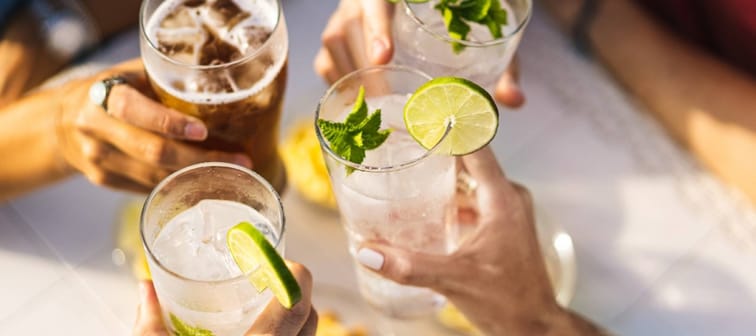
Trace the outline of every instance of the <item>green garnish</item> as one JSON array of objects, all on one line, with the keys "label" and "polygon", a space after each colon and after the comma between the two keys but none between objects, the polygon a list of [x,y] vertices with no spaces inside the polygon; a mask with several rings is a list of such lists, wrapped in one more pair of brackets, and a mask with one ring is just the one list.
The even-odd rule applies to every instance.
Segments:
[{"label": "green garnish", "polygon": [[174,328],[173,333],[176,336],[214,336],[214,334],[210,331],[199,327],[191,326],[184,322],[176,316],[174,314],[170,314],[170,319],[172,324]]},{"label": "green garnish", "polygon": [[[467,36],[470,31],[470,23],[475,23],[487,26],[493,38],[496,39],[503,37],[501,27],[508,23],[508,14],[506,10],[502,8],[499,0],[440,0],[434,8],[441,13],[448,32],[449,37],[458,40],[466,40]],[[463,51],[465,47],[463,44],[453,41],[452,46],[454,53],[459,53]],[[407,0],[411,3],[421,3],[431,1],[429,0]],[[400,0],[387,0],[390,2],[395,3]]]},{"label": "green garnish", "polygon": [[[353,108],[351,112],[343,123],[330,121],[322,119],[317,119],[317,124],[325,138],[327,139],[335,153],[348,161],[359,164],[363,162],[366,150],[372,150],[380,146],[387,138],[391,134],[391,129],[379,130],[381,123],[381,110],[379,109],[368,115],[368,107],[365,101],[365,88],[361,86]],[[352,167],[346,166],[347,175],[352,173],[354,169]]]}]

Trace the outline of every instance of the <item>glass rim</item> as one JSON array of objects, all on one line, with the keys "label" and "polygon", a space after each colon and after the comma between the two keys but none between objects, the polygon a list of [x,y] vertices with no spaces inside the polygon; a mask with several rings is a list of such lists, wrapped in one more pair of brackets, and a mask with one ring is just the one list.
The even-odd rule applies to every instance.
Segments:
[{"label": "glass rim", "polygon": [[[279,30],[283,17],[283,9],[281,0],[275,0],[276,6],[276,20],[270,35],[263,43],[263,44],[252,52],[232,61],[220,64],[206,65],[189,64],[174,59],[160,51],[153,40],[147,34],[145,25],[147,6],[148,0],[144,0],[140,6],[139,21],[139,25],[140,37],[146,41],[149,48],[158,54],[161,58],[174,65],[184,67],[188,69],[206,71],[223,69],[244,63],[255,58],[261,54],[263,50],[267,48],[271,42],[273,35]],[[169,0],[163,0],[162,2],[171,1]]]},{"label": "glass rim", "polygon": [[159,268],[172,276],[181,280],[195,283],[210,284],[221,284],[235,282],[245,278],[252,274],[254,270],[250,270],[239,275],[231,278],[219,280],[203,280],[191,278],[178,273],[164,265],[153,253],[145,238],[144,226],[147,209],[147,205],[150,204],[159,191],[163,189],[165,185],[172,181],[177,177],[187,172],[199,169],[217,167],[228,168],[246,173],[268,190],[274,197],[278,204],[278,211],[280,215],[281,223],[277,241],[273,245],[277,252],[285,233],[286,223],[284,211],[280,196],[277,192],[267,180],[257,173],[245,167],[234,164],[222,162],[203,162],[188,166],[176,171],[165,178],[152,190],[146,199],[140,213],[140,219],[139,226],[141,242],[146,251],[147,257],[151,258]]},{"label": "glass rim", "polygon": [[425,152],[420,156],[398,164],[383,166],[374,166],[355,163],[345,159],[333,151],[329,143],[324,137],[318,124],[318,120],[325,102],[336,92],[337,88],[348,80],[366,73],[378,71],[395,71],[413,74],[428,80],[432,80],[432,77],[417,69],[405,66],[397,65],[386,65],[372,66],[356,70],[344,76],[335,82],[320,99],[315,112],[315,116],[314,125],[317,137],[321,147],[330,156],[342,164],[358,171],[367,172],[379,173],[399,171],[414,166],[437,152],[441,145],[447,138],[452,127],[449,123],[444,133],[437,143],[431,149],[425,149]]},{"label": "glass rim", "polygon": [[445,34],[440,34],[428,28],[426,24],[420,19],[410,5],[414,3],[409,0],[401,0],[405,8],[404,13],[408,16],[420,27],[426,32],[438,39],[451,43],[458,43],[466,47],[480,48],[503,44],[524,30],[525,27],[532,17],[533,7],[533,0],[523,0],[527,2],[527,10],[523,20],[519,22],[519,23],[515,30],[508,34],[503,35],[502,37],[481,42],[455,39]]}]

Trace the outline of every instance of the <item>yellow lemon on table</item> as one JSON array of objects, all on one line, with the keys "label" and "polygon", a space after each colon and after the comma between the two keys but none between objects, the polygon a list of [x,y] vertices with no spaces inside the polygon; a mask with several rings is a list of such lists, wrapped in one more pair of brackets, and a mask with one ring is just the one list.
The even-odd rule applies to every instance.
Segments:
[{"label": "yellow lemon on table", "polygon": [[448,328],[459,332],[465,335],[482,335],[455,306],[448,302],[438,313],[438,319],[441,324]]},{"label": "yellow lemon on table", "polygon": [[316,136],[312,120],[300,120],[287,133],[281,147],[281,155],[286,167],[288,178],[291,184],[305,199],[322,206],[335,209],[336,203],[319,143]]},{"label": "yellow lemon on table", "polygon": [[334,312],[326,310],[319,313],[318,328],[317,326],[316,336],[367,336],[367,331],[363,326],[349,327],[345,326]]},{"label": "yellow lemon on table", "polygon": [[121,209],[117,221],[117,225],[116,250],[121,257],[120,259],[124,262],[130,260],[133,275],[139,280],[149,280],[151,277],[142,245],[139,229],[140,216],[144,200],[143,198],[136,198],[127,201]]}]

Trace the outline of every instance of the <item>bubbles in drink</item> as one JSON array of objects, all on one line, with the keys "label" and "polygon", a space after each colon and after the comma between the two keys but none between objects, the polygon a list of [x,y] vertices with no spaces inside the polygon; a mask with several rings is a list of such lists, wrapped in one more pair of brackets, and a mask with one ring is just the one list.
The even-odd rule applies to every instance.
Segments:
[{"label": "bubbles in drink", "polygon": [[152,88],[160,101],[168,107],[201,119],[208,128],[208,138],[198,145],[211,150],[248,153],[256,164],[254,169],[278,188],[282,188],[285,174],[277,149],[279,124],[287,77],[288,38],[286,25],[278,0],[163,0],[147,5],[142,24],[143,37],[140,41],[143,62]]},{"label": "bubbles in drink", "polygon": [[[381,109],[381,129],[393,129],[392,133],[383,144],[374,150],[367,151],[363,165],[378,167],[394,167],[409,165],[404,168],[389,172],[373,173],[356,171],[349,175],[334,178],[334,190],[348,235],[350,252],[354,255],[363,242],[373,240],[389,242],[394,246],[414,251],[437,254],[447,254],[453,250],[456,240],[454,221],[456,213],[453,201],[456,184],[456,169],[453,157],[441,155],[424,156],[429,152],[410,136],[403,121],[403,108],[409,96],[396,94],[367,97],[366,102],[371,111]],[[360,291],[370,304],[392,317],[409,318],[428,315],[438,309],[444,302],[444,298],[428,289],[397,284],[361,267],[357,267]],[[348,106],[333,120],[344,120],[351,110]]]},{"label": "bubbles in drink", "polygon": [[251,222],[273,244],[278,241],[268,219],[252,208],[244,204],[230,201],[216,200],[202,200],[196,205],[182,212],[169,221],[163,228],[153,243],[152,252],[163,266],[185,277],[209,281],[230,279],[241,274],[226,245],[226,232],[232,227],[242,221]]},{"label": "bubbles in drink", "polygon": [[[263,52],[259,51],[273,33],[278,19],[278,12],[274,4],[258,1],[226,0],[169,0],[162,3],[149,20],[145,29],[147,34],[161,53],[176,62],[192,66],[214,66],[232,63],[253,53],[258,53],[251,61],[216,71],[205,71],[158,83],[165,89],[173,89],[186,96],[187,93],[222,93],[231,94],[241,91],[247,91],[247,97],[253,88],[259,89],[264,82],[272,80],[285,62],[285,51],[277,50]],[[157,75],[155,69],[148,69],[154,79],[172,76],[169,74]],[[195,96],[185,100],[198,101]]]}]

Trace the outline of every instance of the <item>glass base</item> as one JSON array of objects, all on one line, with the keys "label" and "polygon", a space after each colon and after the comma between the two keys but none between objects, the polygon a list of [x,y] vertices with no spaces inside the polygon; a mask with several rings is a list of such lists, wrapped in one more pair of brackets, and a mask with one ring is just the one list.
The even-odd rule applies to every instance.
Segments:
[{"label": "glass base", "polygon": [[446,302],[445,297],[426,288],[402,285],[382,277],[371,271],[364,269],[361,265],[356,265],[356,270],[359,288],[360,292],[367,303],[384,315],[399,319],[414,319],[428,317],[436,313]]}]

